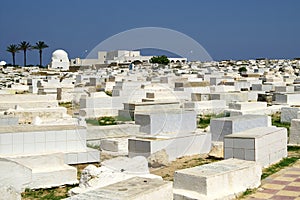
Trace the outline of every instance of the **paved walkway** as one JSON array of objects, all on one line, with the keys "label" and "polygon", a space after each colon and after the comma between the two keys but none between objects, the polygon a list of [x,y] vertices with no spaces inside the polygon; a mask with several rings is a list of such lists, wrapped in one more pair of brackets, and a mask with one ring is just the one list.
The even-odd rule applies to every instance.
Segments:
[{"label": "paved walkway", "polygon": [[280,200],[300,200],[300,161],[298,161],[292,166],[284,169],[270,176],[262,181],[262,185],[261,186],[257,191],[257,192],[245,198],[245,199],[250,200],[261,200],[265,199]]}]

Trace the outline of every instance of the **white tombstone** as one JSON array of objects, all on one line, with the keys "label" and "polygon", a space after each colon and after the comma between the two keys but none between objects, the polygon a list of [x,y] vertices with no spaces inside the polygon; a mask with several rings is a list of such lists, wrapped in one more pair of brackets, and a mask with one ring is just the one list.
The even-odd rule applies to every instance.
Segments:
[{"label": "white tombstone", "polygon": [[153,155],[160,151],[165,150],[164,155],[168,160],[165,161],[173,161],[180,157],[185,156],[208,153],[211,149],[211,133],[205,133],[200,131],[196,131],[188,134],[186,132],[184,136],[180,135],[172,134],[161,136],[140,136],[134,139],[129,139],[128,144],[128,157],[143,156],[149,159],[149,156]]},{"label": "white tombstone", "polygon": [[[192,199],[194,200],[199,199],[203,200],[220,199],[233,199],[238,194],[250,188],[257,188],[260,184],[260,180],[262,172],[260,165],[252,161],[247,161],[235,159],[229,159],[209,164],[181,170],[175,172],[174,177],[173,194],[174,192],[174,200]],[[246,178],[240,178],[242,177],[248,177]]]},{"label": "white tombstone", "polygon": [[300,108],[298,107],[282,107],[281,110],[281,114],[280,119],[281,123],[291,123],[292,119],[297,119],[298,117],[298,113],[300,110]]},{"label": "white tombstone", "polygon": [[77,194],[84,193],[113,184],[135,177],[154,179],[162,180],[163,179],[159,176],[149,173],[148,164],[147,160],[143,157],[138,156],[133,158],[121,157],[115,158],[101,162],[101,167],[97,167],[93,165],[89,165],[82,171],[84,172],[81,176],[81,184],[77,187],[74,188],[69,191],[69,195],[73,196]]},{"label": "white tombstone", "polygon": [[219,118],[211,119],[210,124],[210,130],[212,134],[212,141],[223,141],[224,136],[227,135],[234,133],[239,132],[258,127],[266,127],[271,126],[271,119],[269,116],[263,115],[241,115],[243,116],[238,116]]},{"label": "white tombstone", "polygon": [[142,200],[140,199],[147,200],[159,199],[168,200],[173,200],[172,182],[169,182],[157,179],[153,179],[136,177],[130,179],[118,182],[114,184],[108,185],[108,186],[74,196],[68,198],[65,200],[79,200],[90,199],[113,200]]},{"label": "white tombstone", "polygon": [[285,128],[269,127],[259,127],[232,134],[225,136],[224,141],[224,159],[233,158],[252,161],[259,162],[261,166],[266,167],[279,161],[283,158],[287,156],[287,131]]},{"label": "white tombstone", "polygon": [[289,144],[294,145],[300,145],[300,119],[292,119],[291,122],[290,133],[289,140]]},{"label": "white tombstone", "polygon": [[17,162],[8,159],[2,158],[0,160],[1,171],[0,169],[0,179],[1,185],[14,187],[16,191],[21,192],[25,190],[25,188],[27,188],[30,183],[32,179],[31,174],[31,170],[27,167]]},{"label": "white tombstone", "polygon": [[229,113],[230,116],[242,115],[247,114],[269,114],[272,112],[268,109],[267,105],[267,102],[231,102],[233,103],[229,103],[229,109],[225,110],[226,113]]},{"label": "white tombstone", "polygon": [[[61,153],[56,153],[52,154],[48,154],[28,156],[7,158],[17,163],[21,166],[25,167],[29,170],[31,179],[27,187],[31,189],[42,188],[49,188],[63,185],[68,184],[74,184],[78,183],[77,178],[77,169],[68,165],[64,163],[64,155]],[[16,177],[16,181],[20,178]],[[23,181],[23,177],[20,180]]]},{"label": "white tombstone", "polygon": [[189,133],[195,131],[197,127],[196,126],[196,112],[192,111],[183,111],[179,110],[175,111],[161,110],[162,111],[158,111],[147,113],[141,113],[135,114],[135,123],[141,126],[139,131],[149,134],[153,135],[169,133]]},{"label": "white tombstone", "polygon": [[18,157],[27,155],[38,154],[42,154],[55,153],[63,152],[65,157],[65,162],[69,164],[85,163],[92,162],[99,162],[100,158],[100,154],[98,150],[94,149],[87,148],[86,143],[86,130],[84,127],[74,126],[64,126],[60,125],[56,126],[39,126],[20,125],[16,126],[0,126],[0,141],[2,141],[0,147],[0,157],[7,157],[14,156]]}]

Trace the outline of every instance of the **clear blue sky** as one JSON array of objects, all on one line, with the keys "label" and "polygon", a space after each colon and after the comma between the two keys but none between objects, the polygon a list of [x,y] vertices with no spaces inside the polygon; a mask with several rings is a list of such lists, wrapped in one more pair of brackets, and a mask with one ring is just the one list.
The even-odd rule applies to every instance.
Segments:
[{"label": "clear blue sky", "polygon": [[[211,0],[207,1],[195,0],[184,1],[180,0],[150,0],[109,1],[93,0],[51,0],[47,1],[35,0],[1,0],[0,7],[0,23],[1,27],[0,40],[0,59],[11,63],[11,55],[5,51],[8,44],[17,43],[24,40],[33,44],[39,40],[45,41],[50,47],[44,51],[44,64],[50,62],[51,52],[58,48],[63,48],[68,52],[70,58],[81,57],[86,49],[90,50],[100,42],[113,35],[129,29],[141,27],[160,27],[169,28],[186,34],[200,43],[208,52],[214,60],[229,59],[245,59],[266,57],[271,58],[289,58],[300,57],[300,0],[251,0],[246,1],[236,0]],[[37,51],[28,52],[28,64],[38,64],[38,58]],[[17,56],[17,64],[23,64],[21,52]]]}]

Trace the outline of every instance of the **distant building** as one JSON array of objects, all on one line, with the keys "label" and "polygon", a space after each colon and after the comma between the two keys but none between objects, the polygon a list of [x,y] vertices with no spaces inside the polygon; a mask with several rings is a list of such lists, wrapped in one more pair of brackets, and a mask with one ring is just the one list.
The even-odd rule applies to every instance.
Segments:
[{"label": "distant building", "polygon": [[52,54],[51,62],[49,68],[50,69],[52,69],[64,71],[69,70],[70,63],[69,62],[68,55],[66,51],[59,49],[57,50],[55,50]]},{"label": "distant building", "polygon": [[[154,56],[142,56],[139,51],[120,50],[116,50],[108,52],[104,51],[99,51],[98,54],[98,58],[96,59],[81,59],[79,58],[71,59],[70,65],[73,66],[89,66],[99,64],[110,64],[114,63],[121,64],[129,64],[135,61],[139,61],[142,63],[149,63],[149,60]],[[169,60],[173,63],[184,63],[188,60],[185,58],[170,58]]]},{"label": "distant building", "polygon": [[6,65],[6,62],[4,61],[0,61],[0,66],[2,66]]}]

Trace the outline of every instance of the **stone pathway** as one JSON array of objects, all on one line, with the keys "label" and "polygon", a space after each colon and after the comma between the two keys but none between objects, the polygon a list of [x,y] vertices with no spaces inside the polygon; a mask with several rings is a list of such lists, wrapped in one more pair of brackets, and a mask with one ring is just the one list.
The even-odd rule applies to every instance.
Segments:
[{"label": "stone pathway", "polygon": [[262,185],[261,186],[257,191],[257,192],[245,198],[247,200],[261,200],[265,199],[280,200],[300,200],[300,161],[298,161],[292,166],[284,169],[270,176],[262,181]]}]

